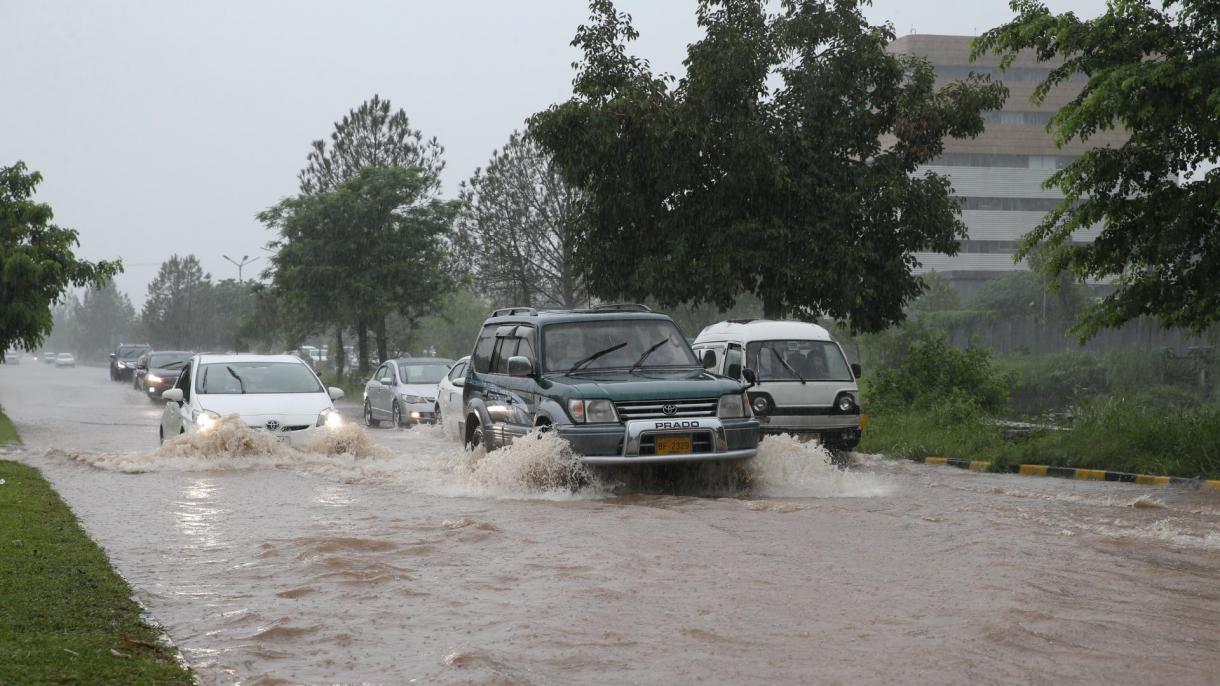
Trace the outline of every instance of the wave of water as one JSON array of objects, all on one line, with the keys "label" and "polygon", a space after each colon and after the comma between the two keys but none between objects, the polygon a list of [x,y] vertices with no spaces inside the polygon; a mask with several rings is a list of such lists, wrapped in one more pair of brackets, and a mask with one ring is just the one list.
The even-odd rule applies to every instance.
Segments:
[{"label": "wave of water", "polygon": [[887,495],[895,489],[892,480],[882,475],[833,467],[828,451],[814,444],[801,442],[787,435],[764,438],[753,460],[674,465],[635,465],[611,468],[586,466],[573,454],[567,442],[554,433],[530,434],[496,451],[466,450],[441,427],[418,427],[409,431],[375,432],[382,441],[375,441],[364,427],[352,423],[320,434],[300,450],[275,439],[270,433],[249,428],[234,416],[221,419],[210,431],[177,437],[151,452],[117,453],[70,453],[69,457],[102,469],[125,472],[289,469],[343,482],[402,485],[415,492],[446,496],[563,499],[605,498],[616,494],[666,492],[680,495],[779,498],[870,497]]}]

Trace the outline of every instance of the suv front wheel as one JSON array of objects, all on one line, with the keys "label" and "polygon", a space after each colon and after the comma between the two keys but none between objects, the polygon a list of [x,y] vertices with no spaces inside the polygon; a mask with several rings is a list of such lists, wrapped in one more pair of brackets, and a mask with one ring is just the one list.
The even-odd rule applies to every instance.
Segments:
[{"label": "suv front wheel", "polygon": [[479,446],[484,445],[485,437],[485,433],[480,420],[477,416],[471,415],[467,421],[467,434],[465,443],[465,447],[470,450],[476,450]]}]

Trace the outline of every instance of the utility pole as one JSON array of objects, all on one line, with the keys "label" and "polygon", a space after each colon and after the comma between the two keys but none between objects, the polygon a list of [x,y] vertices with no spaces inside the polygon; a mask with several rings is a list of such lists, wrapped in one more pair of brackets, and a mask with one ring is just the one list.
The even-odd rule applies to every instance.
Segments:
[{"label": "utility pole", "polygon": [[222,255],[223,258],[237,266],[239,273],[239,284],[243,281],[242,275],[244,266],[262,258],[258,257],[250,259],[248,255],[243,255],[240,262],[233,259],[226,255]]}]

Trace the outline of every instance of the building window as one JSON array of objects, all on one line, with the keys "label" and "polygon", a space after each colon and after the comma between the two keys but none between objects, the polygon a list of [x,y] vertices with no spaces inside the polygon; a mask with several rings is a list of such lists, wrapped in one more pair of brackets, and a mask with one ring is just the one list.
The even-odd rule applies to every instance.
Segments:
[{"label": "building window", "polygon": [[985,123],[994,123],[1018,125],[1030,125],[1045,126],[1054,116],[1055,112],[1021,111],[991,111],[981,114]]},{"label": "building window", "polygon": [[[968,153],[945,153],[931,162],[932,165],[972,167],[994,167],[1017,168],[1046,169],[1062,169],[1077,158],[1073,156],[1053,155],[1037,156],[1009,154]],[[1054,166],[1045,166],[1049,164]]]},{"label": "building window", "polygon": [[961,197],[961,208],[965,210],[1002,211],[1029,211],[1048,212],[1056,208],[1062,201],[1061,199],[1047,198],[1020,198],[998,197]]},{"label": "building window", "polygon": [[[983,67],[975,65],[933,65],[937,77],[950,80],[964,79],[971,73],[983,76],[989,76],[994,80],[1016,82],[1025,82],[1029,81],[1040,82],[1044,81],[1049,77],[1050,69],[1042,68],[1018,67],[1012,67],[1002,71],[995,67]],[[1084,74],[1076,73],[1067,81],[1071,83],[1087,83],[1087,78]]]}]

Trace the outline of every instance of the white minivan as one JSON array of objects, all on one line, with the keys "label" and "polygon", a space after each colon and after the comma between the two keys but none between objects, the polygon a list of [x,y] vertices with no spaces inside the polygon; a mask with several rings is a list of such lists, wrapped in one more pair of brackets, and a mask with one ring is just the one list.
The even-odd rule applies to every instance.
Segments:
[{"label": "white minivan", "polygon": [[764,434],[791,434],[800,438],[816,440],[831,450],[848,451],[856,448],[867,420],[861,411],[857,379],[860,374],[860,365],[850,363],[840,346],[823,327],[810,323],[794,321],[751,320],[719,322],[705,328],[692,343],[692,348],[712,371],[733,379],[743,379],[743,369],[754,369],[757,383],[747,390],[751,406]]}]

